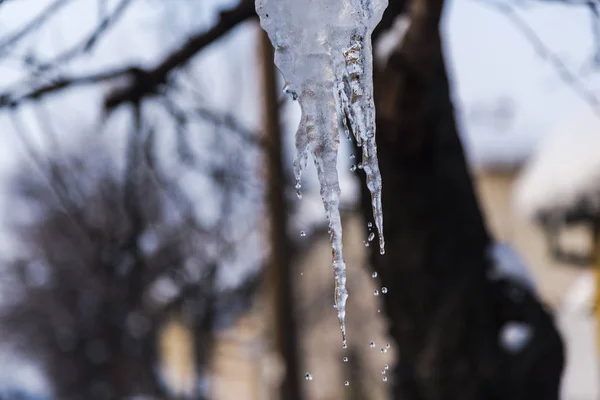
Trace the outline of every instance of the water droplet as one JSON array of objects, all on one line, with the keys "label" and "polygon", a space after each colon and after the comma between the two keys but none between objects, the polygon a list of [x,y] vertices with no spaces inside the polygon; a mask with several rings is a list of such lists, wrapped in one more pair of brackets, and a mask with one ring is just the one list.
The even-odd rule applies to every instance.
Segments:
[{"label": "water droplet", "polygon": [[351,154],[350,155],[350,159],[355,159],[355,155],[353,153]]},{"label": "water droplet", "polygon": [[381,291],[383,294],[387,294],[388,290],[387,287],[382,287]]},{"label": "water droplet", "polygon": [[389,370],[389,365],[387,364],[385,364],[384,367],[385,370]]},{"label": "water droplet", "polygon": [[313,378],[312,374],[308,373],[306,373],[305,378],[306,380],[311,381],[313,380]]},{"label": "water droplet", "polygon": [[357,168],[356,165],[352,164],[354,165],[351,165],[350,170],[351,172],[355,172]]},{"label": "water droplet", "polygon": [[373,272],[372,275],[372,277],[373,279],[377,278],[378,274],[377,272]]},{"label": "water droplet", "polygon": [[372,222],[368,222],[367,226],[368,226],[369,229],[372,229],[373,225]]},{"label": "water droplet", "polygon": [[382,375],[386,375],[387,372],[386,369],[383,369],[381,372]]},{"label": "water droplet", "polygon": [[380,350],[382,354],[387,353],[387,349],[381,348],[381,350]]},{"label": "water droplet", "polygon": [[357,167],[359,168],[357,169],[363,169],[363,167],[362,163],[359,163]]},{"label": "water droplet", "polygon": [[374,240],[375,236],[375,233],[373,232],[371,232],[368,237],[368,241],[370,242]]},{"label": "water droplet", "polygon": [[379,290],[376,289],[374,292],[375,297],[376,296],[379,296]]},{"label": "water droplet", "polygon": [[348,362],[348,357],[343,357],[343,362],[346,362],[344,363]]},{"label": "water droplet", "polygon": [[365,246],[365,247],[369,247],[369,245],[370,245],[368,241],[363,241],[363,242]]},{"label": "water droplet", "polygon": [[376,311],[379,313],[381,313],[381,310],[379,309]]},{"label": "water droplet", "polygon": [[388,379],[387,376],[385,376],[381,379],[383,379],[383,382],[387,382]]},{"label": "water droplet", "polygon": [[345,349],[347,349],[348,345],[347,347],[347,342],[344,340],[342,348]]},{"label": "water droplet", "polygon": [[372,340],[370,343],[370,347],[373,348],[375,348],[375,344]]},{"label": "water droplet", "polygon": [[306,236],[306,232],[302,230],[300,233],[301,238],[302,237],[305,237]]},{"label": "water droplet", "polygon": [[386,349],[390,349],[391,345],[389,343],[387,344],[386,345]]},{"label": "water droplet", "polygon": [[384,255],[385,254],[385,250],[382,246],[380,249],[380,255]]},{"label": "water droplet", "polygon": [[345,381],[344,384],[345,386],[349,386],[350,382],[349,384],[349,381]]},{"label": "water droplet", "polygon": [[302,198],[301,189],[301,185],[300,181],[297,180],[295,185],[296,193],[297,197],[300,199]]},{"label": "water droplet", "polygon": [[303,276],[303,272],[301,272],[300,275]]}]

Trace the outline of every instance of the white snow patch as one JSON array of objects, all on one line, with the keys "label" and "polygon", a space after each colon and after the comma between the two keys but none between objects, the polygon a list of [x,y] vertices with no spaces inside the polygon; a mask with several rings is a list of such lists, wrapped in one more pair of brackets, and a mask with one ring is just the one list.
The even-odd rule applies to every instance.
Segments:
[{"label": "white snow patch", "polygon": [[508,321],[502,328],[499,339],[502,347],[508,352],[513,353],[517,353],[523,350],[531,340],[533,334],[533,330],[531,326],[527,324],[513,321]]},{"label": "white snow patch", "polygon": [[592,271],[584,271],[569,288],[564,298],[561,308],[562,313],[581,315],[590,315],[593,309],[593,305],[596,293],[596,274]]},{"label": "white snow patch", "polygon": [[377,62],[381,65],[386,65],[392,53],[401,43],[410,25],[410,19],[408,15],[403,14],[396,17],[394,23],[390,29],[383,33],[381,35],[378,40],[374,45],[374,55]]},{"label": "white snow patch", "polygon": [[516,209],[521,214],[527,217],[533,217],[537,212],[571,208],[583,199],[598,205],[600,198],[600,121],[590,112],[575,120],[570,120],[565,124],[559,125],[553,133],[544,139],[532,158],[527,164],[516,185],[515,194]]},{"label": "white snow patch", "polygon": [[531,274],[520,255],[508,243],[494,243],[489,250],[492,259],[494,263],[494,267],[492,271],[493,278],[505,278],[514,280],[527,288],[534,293],[536,292],[536,284]]}]

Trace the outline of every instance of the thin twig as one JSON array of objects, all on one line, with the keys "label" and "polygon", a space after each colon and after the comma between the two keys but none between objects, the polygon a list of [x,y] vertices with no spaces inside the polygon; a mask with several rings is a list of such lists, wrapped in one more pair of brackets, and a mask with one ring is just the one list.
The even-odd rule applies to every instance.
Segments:
[{"label": "thin twig", "polygon": [[544,60],[550,63],[560,79],[566,84],[585,102],[591,107],[592,111],[600,117],[600,102],[597,97],[575,73],[570,70],[560,56],[549,48],[542,40],[531,26],[511,6],[505,3],[482,1],[481,4],[494,8],[505,16],[524,36],[539,56]]}]

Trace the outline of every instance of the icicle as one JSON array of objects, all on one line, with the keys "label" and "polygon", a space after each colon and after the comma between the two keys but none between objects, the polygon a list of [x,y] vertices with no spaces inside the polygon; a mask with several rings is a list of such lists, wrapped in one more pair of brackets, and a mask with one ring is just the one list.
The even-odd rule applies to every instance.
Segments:
[{"label": "icicle", "polygon": [[372,77],[373,65],[371,33],[379,22],[387,5],[388,0],[256,0],[255,4],[263,29],[267,32],[275,50],[275,63],[286,79],[285,91],[298,100],[302,113],[301,121],[296,134],[296,155],[294,159],[294,171],[297,192],[300,198],[301,176],[306,167],[309,153],[313,156],[321,187],[321,195],[329,224],[335,282],[335,304],[344,342],[346,344],[345,321],[345,306],[348,295],[346,287],[346,269],[342,248],[342,228],[339,210],[340,192],[337,168],[337,159],[340,141],[340,129],[349,137],[353,136],[362,152],[362,160],[358,167],[365,171],[367,186],[370,191],[374,219],[379,235],[380,254],[385,252],[381,195],[381,180],[377,159],[375,139],[375,113]]}]

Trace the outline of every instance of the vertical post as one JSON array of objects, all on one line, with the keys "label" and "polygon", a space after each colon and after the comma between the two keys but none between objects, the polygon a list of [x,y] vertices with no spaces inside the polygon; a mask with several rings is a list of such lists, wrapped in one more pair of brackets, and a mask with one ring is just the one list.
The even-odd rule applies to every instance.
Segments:
[{"label": "vertical post", "polygon": [[597,351],[600,352],[600,220],[594,221],[593,236],[593,254],[592,265],[595,281],[595,289],[593,309],[596,325],[597,347]]},{"label": "vertical post", "polygon": [[291,272],[291,244],[288,237],[287,228],[288,211],[285,196],[285,180],[279,112],[277,83],[273,48],[266,33],[261,29],[260,38],[264,107],[264,128],[267,147],[266,151],[267,167],[267,205],[269,214],[269,236],[272,249],[266,277],[266,288],[271,304],[267,305],[272,311],[271,325],[274,338],[275,349],[282,356],[285,367],[285,371],[280,388],[280,400],[299,400],[303,398],[301,391],[299,361],[297,346],[297,328],[295,318],[292,277]]}]

